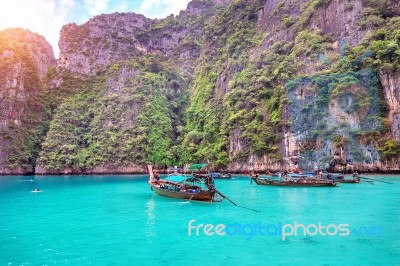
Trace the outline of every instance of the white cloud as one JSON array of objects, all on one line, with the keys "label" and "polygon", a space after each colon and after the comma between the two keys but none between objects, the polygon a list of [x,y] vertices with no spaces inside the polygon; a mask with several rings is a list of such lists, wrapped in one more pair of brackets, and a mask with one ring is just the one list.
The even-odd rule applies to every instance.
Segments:
[{"label": "white cloud", "polygon": [[109,0],[84,0],[84,5],[87,10],[88,10],[90,15],[93,16],[101,14],[106,12],[108,8],[108,6]]},{"label": "white cloud", "polygon": [[43,35],[52,46],[57,58],[59,51],[58,47],[59,33],[62,26],[66,23],[66,19],[70,10],[76,5],[76,1],[66,0],[36,0],[34,1],[18,0],[3,2],[0,9],[0,29],[21,27]]},{"label": "white cloud", "polygon": [[171,14],[178,15],[180,10],[184,10],[189,2],[191,1],[189,0],[143,0],[143,1],[140,7],[140,13],[145,15],[146,17],[153,18],[164,18]]}]

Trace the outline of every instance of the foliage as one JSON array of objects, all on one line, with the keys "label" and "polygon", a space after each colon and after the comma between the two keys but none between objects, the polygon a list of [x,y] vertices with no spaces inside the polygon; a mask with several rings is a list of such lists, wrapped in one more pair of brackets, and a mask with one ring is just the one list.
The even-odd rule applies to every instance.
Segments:
[{"label": "foliage", "polygon": [[400,142],[397,141],[391,138],[387,139],[386,139],[381,147],[379,147],[379,150],[383,159],[387,159],[395,157],[398,157],[400,154]]},{"label": "foliage", "polygon": [[244,67],[249,56],[248,51],[260,42],[259,35],[254,31],[254,26],[257,19],[257,14],[262,6],[262,1],[248,1],[240,0],[233,3],[214,18],[205,28],[205,47],[209,47],[202,55],[194,76],[193,84],[191,91],[190,104],[186,112],[186,121],[184,147],[187,151],[187,160],[194,162],[207,162],[217,167],[228,165],[228,149],[231,126],[226,121],[235,114],[228,111],[227,99],[223,97],[225,93],[220,88],[221,82],[217,77],[223,73],[239,73]]},{"label": "foliage", "polygon": [[[85,169],[100,165],[117,166],[126,165],[130,163],[155,163],[159,165],[177,164],[179,154],[174,153],[177,137],[176,133],[182,111],[185,94],[179,95],[180,88],[186,83],[182,75],[172,69],[158,56],[147,56],[112,66],[106,74],[66,99],[58,109],[51,123],[49,132],[44,143],[39,162],[49,169],[61,169],[65,168],[78,169]],[[113,82],[114,77],[126,72],[135,73],[126,77],[123,87],[117,88]]]}]

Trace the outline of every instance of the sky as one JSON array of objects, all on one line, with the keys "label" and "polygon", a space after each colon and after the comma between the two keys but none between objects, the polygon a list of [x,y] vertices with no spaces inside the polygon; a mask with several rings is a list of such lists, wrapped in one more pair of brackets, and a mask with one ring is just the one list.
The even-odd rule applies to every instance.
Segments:
[{"label": "sky", "polygon": [[63,25],[71,22],[75,22],[79,25],[89,20],[93,16],[106,13],[123,12],[133,12],[145,15],[150,18],[164,18],[171,14],[177,15],[181,10],[185,9],[190,0],[9,0],[3,1],[0,5],[0,30],[8,28],[25,28],[43,35],[53,48],[56,58],[59,56],[58,42],[59,38],[59,33]]}]

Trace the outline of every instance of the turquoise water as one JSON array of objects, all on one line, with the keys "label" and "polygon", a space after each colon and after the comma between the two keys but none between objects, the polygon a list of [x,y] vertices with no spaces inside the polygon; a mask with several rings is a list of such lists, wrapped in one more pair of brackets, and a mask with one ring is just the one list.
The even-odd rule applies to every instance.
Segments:
[{"label": "turquoise water", "polygon": [[[256,212],[236,207],[227,201],[211,204],[171,199],[154,195],[147,185],[147,176],[48,176],[35,178],[35,182],[18,182],[21,178],[30,179],[30,177],[0,177],[0,265],[205,265],[400,265],[400,177],[372,176],[377,179],[395,183],[393,185],[382,183],[345,184],[336,188],[287,188],[251,186],[248,179],[237,177],[232,180],[217,180],[216,184],[219,189],[238,204],[262,211]],[[284,242],[280,235],[251,235],[250,224],[292,224],[296,222],[303,224],[347,224],[352,231],[349,236],[305,236],[300,232],[298,236],[288,236]],[[223,224],[231,229],[228,234],[207,236],[200,229],[198,237],[192,229],[192,235],[188,236],[188,222],[193,219],[197,220],[192,225],[207,224]],[[242,235],[232,235],[239,224],[243,227]],[[41,193],[31,193],[35,188],[41,188]]]}]

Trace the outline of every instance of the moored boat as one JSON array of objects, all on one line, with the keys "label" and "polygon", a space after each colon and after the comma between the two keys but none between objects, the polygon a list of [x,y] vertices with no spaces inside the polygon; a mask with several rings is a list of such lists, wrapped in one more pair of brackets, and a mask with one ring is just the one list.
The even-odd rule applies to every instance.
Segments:
[{"label": "moored boat", "polygon": [[344,177],[342,178],[334,179],[335,182],[342,183],[356,183],[356,184],[360,183],[360,179],[359,178],[355,178],[349,179]]},{"label": "moored boat", "polygon": [[267,179],[256,177],[251,177],[256,183],[257,185],[266,186],[273,186],[294,187],[333,187],[337,186],[337,182],[335,182],[331,180],[308,180],[304,179],[294,180],[281,180]]},{"label": "moored boat", "polygon": [[232,177],[233,176],[229,173],[222,173],[220,178],[223,179],[231,179]]},{"label": "moored boat", "polygon": [[324,173],[323,178],[329,180],[331,180],[338,183],[356,183],[354,184],[360,183],[360,178],[357,176],[359,175],[353,175],[352,178],[348,178],[348,177],[342,174],[336,173]]},{"label": "moored boat", "polygon": [[[207,176],[199,175],[196,177],[187,177],[177,172],[177,171],[168,177],[172,180],[166,179],[161,179],[158,173],[154,173],[151,165],[148,165],[148,170],[150,175],[149,182],[152,190],[158,195],[167,197],[185,199],[200,201],[206,201],[210,202],[217,201],[216,195],[216,190],[214,186],[212,178]],[[181,179],[181,181],[176,181],[177,177]]]},{"label": "moored boat", "polygon": [[211,172],[208,174],[214,179],[231,179],[231,174],[227,173]]}]

